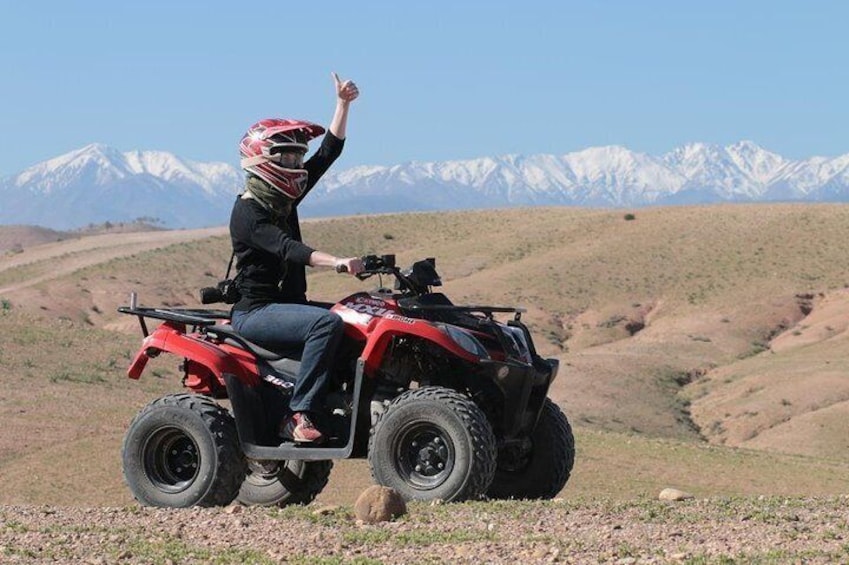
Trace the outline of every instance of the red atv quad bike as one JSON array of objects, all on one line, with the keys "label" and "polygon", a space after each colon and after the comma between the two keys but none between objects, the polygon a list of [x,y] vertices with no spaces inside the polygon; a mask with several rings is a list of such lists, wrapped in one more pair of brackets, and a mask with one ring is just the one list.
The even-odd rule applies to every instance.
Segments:
[{"label": "red atv quad bike", "polygon": [[[326,486],[334,459],[368,458],[375,482],[396,489],[407,499],[455,501],[485,497],[496,498],[546,499],[554,497],[566,484],[574,463],[574,439],[567,417],[546,395],[558,371],[558,360],[538,357],[519,308],[456,305],[430,287],[441,285],[433,259],[420,260],[405,272],[396,267],[394,255],[363,257],[365,269],[358,277],[395,276],[396,287],[356,293],[329,307],[345,321],[345,336],[338,353],[324,420],[319,424],[331,439],[320,446],[287,442],[278,437],[279,424],[288,414],[288,399],[300,365],[296,355],[270,351],[243,338],[227,323],[230,312],[220,310],[137,307],[134,298],[118,311],[138,317],[145,338],[128,371],[129,378],[140,379],[148,360],[165,352],[182,358],[183,386],[191,392],[164,396],[147,405],[133,420],[123,442],[123,468],[126,481],[135,498],[144,505],[175,507],[226,505],[235,500],[248,505],[308,503]],[[146,318],[162,321],[154,331],[148,332]],[[514,314],[507,323],[495,320],[496,313]],[[229,399],[229,409],[219,402]]]}]

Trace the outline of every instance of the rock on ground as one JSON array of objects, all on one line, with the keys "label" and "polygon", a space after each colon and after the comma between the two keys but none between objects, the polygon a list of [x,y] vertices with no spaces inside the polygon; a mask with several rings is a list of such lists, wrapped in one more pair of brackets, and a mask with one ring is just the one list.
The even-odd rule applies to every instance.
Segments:
[{"label": "rock on ground", "polygon": [[406,504],[402,496],[392,488],[378,485],[372,485],[364,490],[355,503],[354,509],[357,519],[369,524],[390,521],[407,513]]}]

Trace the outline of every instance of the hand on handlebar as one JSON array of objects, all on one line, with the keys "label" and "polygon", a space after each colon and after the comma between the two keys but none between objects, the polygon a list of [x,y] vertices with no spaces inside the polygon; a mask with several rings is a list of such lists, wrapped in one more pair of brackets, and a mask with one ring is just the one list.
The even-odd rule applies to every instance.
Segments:
[{"label": "hand on handlebar", "polygon": [[335,267],[336,272],[343,273],[348,273],[352,275],[356,275],[362,272],[364,268],[362,260],[356,256],[352,258],[347,258],[339,259]]}]

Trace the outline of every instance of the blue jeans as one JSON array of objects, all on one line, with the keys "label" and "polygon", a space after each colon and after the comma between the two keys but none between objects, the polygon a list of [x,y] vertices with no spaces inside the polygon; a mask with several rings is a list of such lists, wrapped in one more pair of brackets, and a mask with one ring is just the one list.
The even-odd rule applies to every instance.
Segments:
[{"label": "blue jeans", "polygon": [[250,311],[233,311],[231,325],[246,339],[273,351],[290,351],[302,348],[300,372],[290,402],[290,409],[296,412],[321,412],[331,374],[334,357],[343,333],[343,322],[339,316],[323,308],[304,304],[292,304],[276,303],[262,306]]}]

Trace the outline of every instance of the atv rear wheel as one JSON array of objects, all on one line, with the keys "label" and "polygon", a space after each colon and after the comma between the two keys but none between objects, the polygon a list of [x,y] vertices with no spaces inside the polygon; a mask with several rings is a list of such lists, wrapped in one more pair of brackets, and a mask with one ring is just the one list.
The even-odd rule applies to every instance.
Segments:
[{"label": "atv rear wheel", "polygon": [[478,498],[486,492],[495,471],[496,448],[495,438],[490,425],[481,409],[468,397],[450,389],[438,387],[427,387],[404,392],[389,405],[372,430],[369,445],[369,461],[373,477],[378,484],[396,489],[405,499],[457,501]]},{"label": "atv rear wheel", "polygon": [[275,505],[284,506],[295,504],[308,504],[317,496],[326,485],[333,465],[333,461],[308,461],[291,460],[287,461],[249,461],[249,471],[239,491],[237,499],[241,504],[265,506]]},{"label": "atv rear wheel", "polygon": [[244,459],[240,451],[235,423],[228,412],[209,398],[193,394],[176,394],[160,398],[147,405],[133,420],[125,436],[122,451],[124,477],[135,498],[144,505],[166,507],[212,506],[229,504],[235,499],[246,472]]},{"label": "atv rear wheel", "polygon": [[574,436],[567,418],[558,406],[546,398],[536,428],[524,446],[508,446],[499,450],[497,470],[487,493],[489,497],[499,499],[550,499],[557,495],[563,488],[568,480],[574,464],[575,452]]}]

